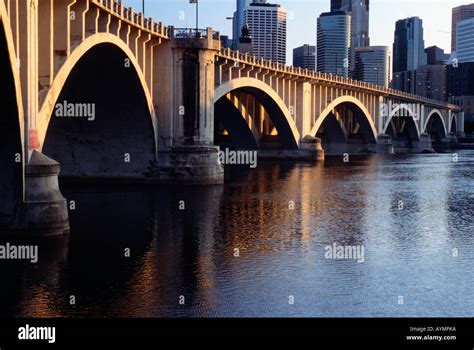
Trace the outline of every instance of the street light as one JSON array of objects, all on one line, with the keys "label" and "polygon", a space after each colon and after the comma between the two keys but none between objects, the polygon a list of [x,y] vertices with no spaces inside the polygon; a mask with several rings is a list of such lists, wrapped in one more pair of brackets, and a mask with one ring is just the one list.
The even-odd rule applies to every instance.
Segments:
[{"label": "street light", "polygon": [[198,0],[189,0],[189,3],[192,4],[196,4],[196,37],[198,37],[199,20],[199,13]]},{"label": "street light", "polygon": [[[231,45],[233,50],[235,50],[237,48],[238,44],[238,38],[234,38],[234,34],[236,33],[233,33],[232,39],[231,43],[233,44]],[[233,16],[230,16],[226,17],[226,20],[232,20],[233,22],[234,18]]]}]

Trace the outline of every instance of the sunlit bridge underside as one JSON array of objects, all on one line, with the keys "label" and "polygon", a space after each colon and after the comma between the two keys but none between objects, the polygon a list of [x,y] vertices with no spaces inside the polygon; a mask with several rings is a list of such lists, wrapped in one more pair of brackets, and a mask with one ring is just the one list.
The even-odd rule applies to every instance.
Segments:
[{"label": "sunlit bridge underside", "polygon": [[243,88],[230,92],[218,100],[215,105],[215,143],[220,146],[238,149],[260,149],[264,150],[289,149],[296,149],[297,145],[283,112],[272,99],[263,92],[257,89],[249,88]]},{"label": "sunlit bridge underside", "polygon": [[363,111],[351,103],[342,103],[326,116],[320,128],[315,136],[319,137],[322,141],[322,145],[326,155],[330,156],[333,155],[349,154],[372,153],[375,151],[376,143],[376,138],[371,129],[367,116],[365,116]]}]

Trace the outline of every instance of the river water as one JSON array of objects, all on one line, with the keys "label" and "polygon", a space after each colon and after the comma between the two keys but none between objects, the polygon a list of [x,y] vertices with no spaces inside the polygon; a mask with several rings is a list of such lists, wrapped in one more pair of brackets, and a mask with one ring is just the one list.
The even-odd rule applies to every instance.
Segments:
[{"label": "river water", "polygon": [[[40,244],[38,264],[1,261],[0,317],[187,317],[308,316],[312,317],[365,316],[474,316],[474,151],[460,151],[457,159],[452,154],[410,155],[382,158],[375,156],[352,158],[345,164],[341,158],[331,158],[320,164],[260,162],[256,170],[228,167],[225,186],[195,187],[172,186],[62,185],[63,195],[75,203],[75,210],[70,211],[72,232],[68,238]],[[364,252],[363,259],[330,259],[326,252],[335,245],[355,247]]]}]

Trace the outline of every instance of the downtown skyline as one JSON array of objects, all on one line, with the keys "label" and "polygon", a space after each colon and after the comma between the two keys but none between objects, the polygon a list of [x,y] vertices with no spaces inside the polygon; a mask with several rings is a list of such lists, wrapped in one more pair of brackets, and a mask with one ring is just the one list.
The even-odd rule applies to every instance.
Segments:
[{"label": "downtown skyline", "polygon": [[[371,45],[381,45],[393,47],[395,24],[397,20],[415,16],[420,17],[423,21],[426,47],[435,45],[444,49],[449,53],[451,46],[451,12],[453,7],[470,3],[473,1],[463,1],[441,0],[434,2],[426,0],[407,1],[372,0],[370,4],[370,29]],[[280,1],[269,1],[281,4],[288,12],[287,53],[287,65],[292,63],[292,49],[305,44],[316,45],[316,27],[317,17],[323,12],[329,11],[331,0],[282,0]],[[146,0],[146,15],[162,21],[167,25],[173,25],[177,27],[195,27],[195,6],[190,4],[188,0]],[[235,0],[200,0],[199,26],[203,28],[209,26],[218,31],[223,35],[232,36],[232,21],[225,18],[233,15],[236,4]],[[124,0],[125,5],[133,7],[137,10],[141,9],[141,0]]]}]

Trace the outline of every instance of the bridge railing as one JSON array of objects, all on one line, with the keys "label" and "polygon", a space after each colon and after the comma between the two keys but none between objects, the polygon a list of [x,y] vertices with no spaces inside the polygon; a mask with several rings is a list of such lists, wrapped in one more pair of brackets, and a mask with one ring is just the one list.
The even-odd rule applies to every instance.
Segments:
[{"label": "bridge railing", "polygon": [[156,22],[151,18],[145,18],[144,14],[139,12],[135,12],[134,8],[128,8],[124,7],[123,3],[115,0],[91,0],[95,3],[107,9],[118,17],[122,19],[127,21],[136,26],[152,32],[165,37],[169,37],[169,28],[161,22]]},{"label": "bridge railing", "polygon": [[338,83],[355,86],[367,90],[371,90],[386,95],[400,98],[409,99],[450,108],[457,109],[457,106],[441,101],[431,99],[421,96],[404,92],[374,84],[369,83],[335,75],[328,73],[324,73],[298,67],[288,66],[281,63],[250,55],[241,53],[238,51],[234,51],[229,48],[221,48],[221,55],[225,58],[241,61],[248,64],[258,65],[270,69],[279,70],[289,74],[298,75],[304,78],[309,78],[326,81],[332,83]]},{"label": "bridge railing", "polygon": [[199,38],[208,39],[210,38],[214,40],[220,40],[220,33],[209,28],[205,29],[187,28],[177,28],[171,27],[170,33],[172,38]]}]

